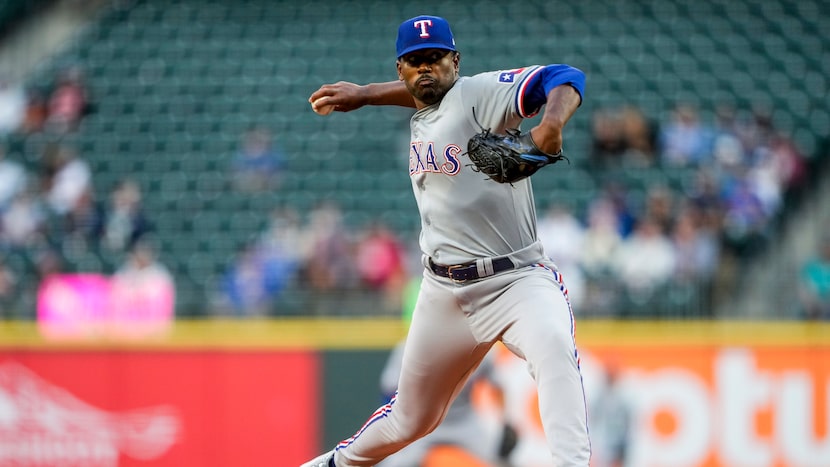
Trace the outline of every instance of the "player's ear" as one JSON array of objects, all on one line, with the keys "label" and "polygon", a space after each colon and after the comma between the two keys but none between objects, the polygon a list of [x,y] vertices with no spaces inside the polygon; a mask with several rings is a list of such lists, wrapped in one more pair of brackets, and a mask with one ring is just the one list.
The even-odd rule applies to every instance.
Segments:
[{"label": "player's ear", "polygon": [[454,52],[453,60],[454,66],[457,72],[459,70],[459,66],[461,54],[458,51]]},{"label": "player's ear", "polygon": [[396,59],[396,68],[398,76],[399,81],[403,81],[403,77],[401,71],[401,62],[399,58],[397,61]]}]

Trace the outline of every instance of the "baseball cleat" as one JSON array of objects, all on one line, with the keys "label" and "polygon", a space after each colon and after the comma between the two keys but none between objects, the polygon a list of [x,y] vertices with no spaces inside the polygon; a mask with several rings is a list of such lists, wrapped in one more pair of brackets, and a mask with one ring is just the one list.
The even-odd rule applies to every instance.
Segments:
[{"label": "baseball cleat", "polygon": [[333,460],[334,454],[334,449],[308,462],[301,465],[300,467],[335,467]]}]

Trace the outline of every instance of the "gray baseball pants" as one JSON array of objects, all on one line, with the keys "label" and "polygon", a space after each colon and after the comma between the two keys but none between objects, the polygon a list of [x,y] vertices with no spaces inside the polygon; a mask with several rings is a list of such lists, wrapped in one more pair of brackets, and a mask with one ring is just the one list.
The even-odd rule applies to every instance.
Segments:
[{"label": "gray baseball pants", "polygon": [[556,467],[589,467],[590,451],[585,400],[574,334],[575,324],[566,289],[554,264],[548,261],[541,262],[475,281],[459,284],[426,270],[408,334],[397,395],[387,404],[376,411],[354,436],[338,444],[335,455],[336,467],[355,467],[372,466],[436,428],[459,391],[493,344],[500,339],[514,354],[527,361],[529,370],[537,385],[540,415],[550,450]]}]

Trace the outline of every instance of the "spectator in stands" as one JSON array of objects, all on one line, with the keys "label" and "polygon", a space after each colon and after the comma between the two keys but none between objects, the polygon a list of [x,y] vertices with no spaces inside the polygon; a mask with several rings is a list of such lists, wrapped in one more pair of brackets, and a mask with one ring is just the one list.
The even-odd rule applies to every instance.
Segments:
[{"label": "spectator in stands", "polygon": [[729,172],[735,170],[735,168],[742,168],[747,166],[747,159],[745,151],[740,139],[736,134],[723,132],[716,137],[713,144],[713,156],[714,168],[717,170],[720,177],[727,176]]},{"label": "spectator in stands", "polygon": [[685,208],[678,214],[671,233],[671,239],[675,250],[676,260],[673,274],[675,282],[689,283],[687,282],[697,283],[710,280],[718,265],[719,251],[719,240],[717,232],[713,232],[701,226],[699,213],[693,208]]},{"label": "spectator in stands", "polygon": [[555,203],[547,208],[545,214],[538,219],[537,234],[548,257],[553,258],[568,284],[569,295],[572,305],[579,308],[583,301],[585,282],[585,278],[579,263],[581,259],[585,237],[585,228],[568,205]]},{"label": "spectator in stands", "polygon": [[0,214],[0,245],[11,249],[32,248],[39,246],[45,241],[45,231],[48,212],[34,189],[26,189],[14,197],[10,203]]},{"label": "spectator in stands", "polygon": [[708,168],[702,168],[696,172],[694,183],[686,199],[698,214],[699,221],[702,227],[714,232],[720,232],[722,229],[722,223],[724,208],[723,199],[717,177],[712,169]]},{"label": "spectator in stands", "polygon": [[653,185],[647,190],[644,209],[644,215],[649,217],[659,224],[662,233],[667,234],[671,231],[674,222],[676,198],[677,194],[668,187],[663,185]]},{"label": "spectator in stands", "polygon": [[64,273],[67,269],[67,265],[65,259],[60,251],[50,246],[31,250],[31,255],[34,266],[36,276],[40,282],[52,275]]},{"label": "spectator in stands", "polygon": [[245,244],[237,254],[233,263],[219,281],[220,295],[218,299],[218,306],[220,314],[228,313],[238,316],[265,316],[271,312],[275,300],[288,284],[286,268],[293,268],[294,266],[285,262],[275,261],[273,254],[269,256],[262,254],[261,245],[256,241],[252,241]]},{"label": "spectator in stands", "polygon": [[618,114],[613,109],[607,108],[600,108],[593,113],[592,120],[592,130],[591,135],[592,139],[591,154],[590,160],[592,165],[597,168],[611,168],[619,166],[621,157],[625,150],[625,144],[622,124]]},{"label": "spectator in stands", "polygon": [[75,208],[83,196],[88,195],[88,191],[92,189],[92,172],[88,163],[80,157],[74,149],[63,145],[51,145],[45,149],[43,157],[44,164],[42,168],[43,189],[50,209],[60,216],[65,215]]},{"label": "spectator in stands", "polygon": [[664,125],[660,133],[659,144],[662,164],[666,166],[698,166],[705,160],[711,157],[714,134],[713,129],[701,121],[697,109],[689,103],[678,103],[673,111],[671,120]]},{"label": "spectator in stands", "polygon": [[715,164],[736,165],[746,165],[751,144],[750,127],[739,116],[737,110],[731,104],[721,104],[715,110],[715,116],[713,150]]},{"label": "spectator in stands", "polygon": [[364,231],[356,247],[356,262],[362,285],[370,290],[377,291],[382,295],[384,308],[394,313],[402,307],[401,299],[407,279],[404,247],[392,231],[380,221],[375,221]]},{"label": "spectator in stands", "polygon": [[308,246],[302,227],[299,213],[293,208],[288,207],[280,209],[276,209],[272,212],[268,227],[260,240],[264,255],[274,257],[294,264],[297,269],[308,255]]},{"label": "spectator in stands", "polygon": [[272,211],[268,227],[259,238],[251,240],[241,247],[236,254],[233,262],[221,277],[218,287],[218,293],[213,297],[215,310],[221,314],[230,314],[240,316],[261,316],[272,313],[280,313],[278,302],[283,293],[296,282],[305,263],[310,245],[307,234],[302,228],[298,212],[290,207]]},{"label": "spectator in stands", "polygon": [[808,161],[804,154],[789,135],[778,131],[771,139],[769,143],[769,149],[771,153],[770,162],[774,169],[774,173],[778,174],[778,183],[782,186],[785,195],[793,194],[797,195],[801,193],[805,187],[808,181]]},{"label": "spectator in stands", "polygon": [[591,203],[588,209],[587,226],[584,232],[581,251],[579,259],[579,263],[583,271],[591,277],[601,277],[611,272],[612,268],[611,259],[622,242],[623,238],[619,225],[619,220],[612,202],[606,198],[600,197]]},{"label": "spectator in stands", "polygon": [[308,225],[306,227],[306,238],[310,241],[309,256],[305,265],[305,278],[311,288],[320,291],[333,291],[354,288],[357,275],[355,265],[353,243],[348,231],[342,221],[342,212],[336,204],[329,202],[324,202],[310,213]]},{"label": "spectator in stands", "polygon": [[781,206],[784,197],[788,192],[797,191],[806,180],[806,160],[800,152],[792,139],[774,127],[771,116],[766,112],[755,110],[750,141],[751,146],[747,155],[748,172],[747,176],[751,183],[753,190],[763,203],[766,210],[770,216],[777,214]]},{"label": "spectator in stands", "polygon": [[622,108],[620,112],[620,122],[622,135],[624,143],[623,164],[628,167],[650,167],[657,164],[655,150],[657,134],[654,124],[648,120],[641,110],[635,106],[629,105]]},{"label": "spectator in stands", "polygon": [[39,132],[44,129],[48,116],[48,110],[47,99],[43,92],[35,88],[30,88],[27,92],[27,101],[25,114],[23,122],[20,128],[20,132],[26,135]]},{"label": "spectator in stands", "polygon": [[612,181],[605,184],[602,189],[601,198],[608,202],[616,218],[616,225],[620,233],[623,237],[627,237],[633,229],[637,217],[637,213],[642,207],[637,205],[640,200],[632,196],[631,190],[623,184]]},{"label": "spectator in stands", "polygon": [[104,216],[103,244],[110,250],[118,252],[123,252],[128,250],[145,234],[151,230],[151,225],[143,209],[141,193],[139,185],[133,179],[123,179],[115,188],[110,195],[110,201]]},{"label": "spectator in stands", "polygon": [[18,131],[21,127],[24,121],[26,114],[27,98],[25,90],[22,85],[14,84],[8,77],[0,76],[0,138],[5,137]]},{"label": "spectator in stands", "polygon": [[90,107],[90,100],[88,91],[81,68],[77,66],[73,66],[59,72],[55,85],[49,96],[47,107],[48,111],[46,127],[49,131],[60,134],[75,131],[82,118],[86,115]]},{"label": "spectator in stands", "polygon": [[0,213],[6,210],[15,197],[25,190],[28,182],[28,175],[24,166],[20,163],[9,158],[7,154],[4,146],[0,145]]},{"label": "spectator in stands", "polygon": [[613,276],[613,267],[612,258],[622,242],[623,238],[620,231],[619,220],[613,203],[605,197],[599,197],[589,205],[587,216],[587,225],[584,232],[581,250],[579,254],[578,263],[585,278],[582,310],[600,315],[609,315],[615,313],[615,303],[618,299],[617,278]]},{"label": "spectator in stands", "polygon": [[265,316],[270,306],[270,298],[266,292],[265,280],[265,272],[261,262],[258,257],[255,244],[247,243],[238,251],[233,263],[223,275],[219,284],[220,292],[218,307],[220,315],[228,313],[238,316]]},{"label": "spectator in stands", "polygon": [[622,282],[626,292],[637,301],[646,301],[671,280],[676,266],[676,256],[674,248],[669,238],[662,231],[659,223],[646,216],[639,219],[633,232],[624,239],[612,258],[613,271]]},{"label": "spectator in stands", "polygon": [[267,293],[271,295],[271,301],[277,303],[272,309],[273,313],[282,314],[287,310],[281,309],[280,299],[289,288],[295,285],[304,262],[308,254],[299,215],[293,208],[284,208],[273,211],[268,228],[259,240],[259,256],[268,273],[265,286]]},{"label": "spectator in stands", "polygon": [[724,209],[722,228],[726,247],[740,258],[747,259],[755,254],[764,246],[768,234],[769,218],[762,201],[752,189],[750,181],[744,176],[737,174],[722,190]]},{"label": "spectator in stands", "polygon": [[774,133],[774,129],[771,110],[765,106],[756,104],[750,110],[748,118],[747,118],[735,125],[736,129],[736,134],[740,140],[747,159],[746,165],[752,165],[755,153],[758,148],[766,146],[769,140]]},{"label": "spectator in stands", "polygon": [[18,278],[12,269],[7,266],[4,259],[0,258],[0,319],[9,318],[13,317],[9,314],[13,311],[13,305],[19,293],[18,286]]},{"label": "spectator in stands", "polygon": [[155,249],[147,240],[143,239],[132,244],[126,260],[113,276],[112,287],[113,304],[111,308],[111,321],[115,327],[112,331],[122,337],[146,337],[160,334],[168,330],[174,317],[175,293],[175,280],[165,265],[158,261]]},{"label": "spectator in stands", "polygon": [[105,209],[97,199],[92,187],[87,187],[80,195],[69,211],[62,214],[54,216],[48,227],[54,245],[60,245],[63,253],[97,251],[104,232]]},{"label": "spectator in stands", "polygon": [[751,190],[758,198],[765,213],[769,217],[774,217],[779,210],[783,201],[783,193],[786,188],[781,171],[784,167],[779,167],[775,158],[776,155],[768,148],[759,148],[754,158],[753,165],[747,168],[746,178]]},{"label": "spectator in stands", "polygon": [[800,312],[805,319],[830,319],[830,234],[825,232],[820,240],[817,251],[802,264],[799,285]]},{"label": "spectator in stands", "polygon": [[268,191],[277,188],[279,184],[284,162],[284,158],[280,150],[276,147],[270,132],[265,127],[256,127],[247,131],[242,137],[241,144],[232,161],[232,183],[236,190],[249,192]]},{"label": "spectator in stands", "polygon": [[650,167],[656,164],[656,153],[655,149],[657,136],[655,125],[649,121],[640,109],[634,106],[629,105],[618,109],[610,108],[601,108],[593,113],[592,124],[592,141],[591,162],[594,167],[601,168],[630,167]]}]

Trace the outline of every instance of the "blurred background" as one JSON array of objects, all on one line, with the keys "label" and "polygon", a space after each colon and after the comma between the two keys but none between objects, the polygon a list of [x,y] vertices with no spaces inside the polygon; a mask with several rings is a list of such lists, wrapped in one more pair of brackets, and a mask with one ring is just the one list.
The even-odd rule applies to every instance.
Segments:
[{"label": "blurred background", "polygon": [[[826,362],[803,370],[824,382],[829,341],[822,321],[830,318],[830,197],[827,174],[830,151],[830,3],[823,0],[783,0],[438,2],[215,0],[7,0],[0,3],[0,318],[5,319],[3,355],[20,362],[60,342],[98,342],[103,350],[152,338],[150,358],[162,349],[251,347],[270,349],[282,366],[298,347],[318,356],[300,365],[310,376],[301,396],[316,406],[328,393],[317,378],[348,382],[360,373],[373,389],[385,355],[406,327],[397,320],[408,309],[421,272],[417,242],[419,220],[407,175],[408,109],[372,108],[323,118],[312,112],[306,98],[322,84],[343,80],[361,83],[395,80],[394,39],[399,21],[418,14],[437,14],[450,20],[461,55],[461,74],[564,62],[587,73],[586,99],[566,129],[565,150],[571,161],[533,176],[541,240],[566,277],[577,317],[585,323],[588,347],[602,357],[619,355],[611,366],[636,368],[644,362],[616,347],[633,328],[645,348],[665,350],[661,336],[682,341],[692,349],[769,345],[766,323],[778,323],[774,346],[820,349],[789,360]],[[308,429],[312,440],[285,457],[287,466],[344,436],[370,407],[344,416],[340,394],[331,394]],[[641,454],[627,465],[740,465],[730,455],[703,450],[701,460],[683,464]],[[814,448],[828,445],[825,384],[819,382],[809,428],[818,426]],[[791,459],[829,459],[796,447],[807,458],[774,454],[751,465],[818,465]],[[80,395],[85,391],[71,375],[40,368],[40,374]],[[344,338],[344,322],[356,320],[362,346]],[[168,435],[187,420],[165,414]],[[782,363],[753,353],[759,364],[783,370]],[[380,401],[358,384],[367,408]],[[773,421],[762,423],[762,438],[775,432]],[[279,409],[273,408],[273,424],[287,426]],[[109,408],[128,408],[127,395]],[[204,324],[222,322],[227,334]],[[722,327],[738,321],[749,327]]]}]

